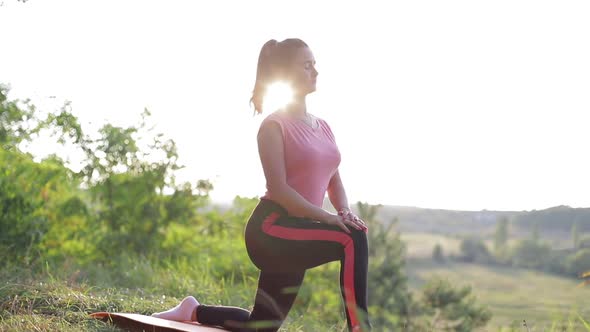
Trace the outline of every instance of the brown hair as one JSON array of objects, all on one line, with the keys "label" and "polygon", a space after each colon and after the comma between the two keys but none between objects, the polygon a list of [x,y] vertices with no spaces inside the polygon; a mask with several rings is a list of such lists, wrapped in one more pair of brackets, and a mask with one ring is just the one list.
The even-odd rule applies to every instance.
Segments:
[{"label": "brown hair", "polygon": [[279,42],[274,39],[269,40],[262,46],[258,60],[255,84],[250,101],[254,106],[255,113],[261,114],[263,110],[262,108],[263,100],[267,86],[274,81],[281,79],[285,79],[288,74],[289,67],[292,63],[298,49],[304,47],[309,47],[306,43],[300,39],[294,38],[290,38]]}]

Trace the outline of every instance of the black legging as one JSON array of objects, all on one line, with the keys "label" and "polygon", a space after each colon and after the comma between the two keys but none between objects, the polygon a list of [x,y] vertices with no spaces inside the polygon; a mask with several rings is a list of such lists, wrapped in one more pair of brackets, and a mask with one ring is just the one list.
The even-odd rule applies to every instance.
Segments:
[{"label": "black legging", "polygon": [[305,270],[336,260],[341,261],[340,282],[349,330],[361,325],[364,331],[371,329],[367,313],[367,288],[368,248],[366,232],[353,229],[348,234],[338,227],[317,222],[307,219],[288,216],[286,210],[276,203],[262,198],[249,220],[245,230],[246,247],[251,260],[260,270],[258,287],[252,312],[236,307],[201,305],[197,307],[197,319],[199,323],[221,326],[231,331],[277,331],[288,313],[296,297],[304,278]]}]

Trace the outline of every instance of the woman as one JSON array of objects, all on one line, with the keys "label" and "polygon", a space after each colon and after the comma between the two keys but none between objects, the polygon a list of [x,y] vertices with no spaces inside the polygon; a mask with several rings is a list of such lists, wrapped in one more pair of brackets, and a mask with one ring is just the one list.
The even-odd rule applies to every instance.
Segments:
[{"label": "woman", "polygon": [[[315,90],[317,74],[314,56],[306,43],[299,39],[287,39],[280,42],[271,40],[264,44],[260,52],[255,85],[251,101],[257,113],[262,113],[263,99],[269,84],[279,81],[289,82],[295,96],[291,103],[267,116],[261,123],[257,138],[260,158],[265,176],[267,190],[250,217],[245,230],[246,247],[251,260],[260,270],[257,293],[252,311],[234,307],[203,305],[190,295],[173,309],[152,315],[160,318],[183,321],[190,320],[204,324],[221,326],[232,331],[278,331],[294,301],[307,269],[337,260],[341,262],[340,282],[349,330],[354,331],[366,331],[371,329],[367,314],[367,276],[368,262],[367,225],[351,212],[338,170],[340,155],[332,132],[326,121],[307,113],[306,96]],[[323,210],[322,205],[326,192],[338,214]]]}]

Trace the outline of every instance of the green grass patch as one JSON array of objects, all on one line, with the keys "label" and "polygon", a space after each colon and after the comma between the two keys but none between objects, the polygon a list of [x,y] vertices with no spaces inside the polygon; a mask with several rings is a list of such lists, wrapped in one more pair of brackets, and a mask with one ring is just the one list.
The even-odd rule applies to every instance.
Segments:
[{"label": "green grass patch", "polygon": [[400,236],[401,240],[407,244],[406,256],[410,258],[426,258],[431,257],[436,244],[440,244],[442,246],[444,255],[455,255],[459,253],[460,244],[461,240],[442,235],[427,233],[401,233]]},{"label": "green grass patch", "polygon": [[459,253],[460,239],[429,233],[402,233],[401,237],[407,246],[407,261],[406,270],[409,288],[417,293],[430,277],[440,276],[449,280],[458,286],[467,285],[471,286],[478,302],[488,306],[494,315],[485,330],[490,331],[527,331],[527,326],[530,331],[590,331],[587,320],[590,315],[590,287],[579,287],[580,280],[544,273],[539,271],[522,269],[511,267],[460,263],[449,261],[443,264],[432,261],[432,250],[437,243],[441,245],[445,256]]},{"label": "green grass patch", "polygon": [[[115,327],[103,322],[89,317],[90,313],[102,311],[136,313],[146,315],[172,307],[187,295],[194,295],[201,303],[239,306],[248,309],[252,308],[258,278],[244,273],[237,273],[224,277],[218,277],[197,266],[180,262],[169,263],[164,267],[145,261],[131,266],[127,277],[119,272],[110,274],[106,271],[94,275],[87,271],[82,272],[78,270],[71,271],[46,268],[45,272],[35,275],[20,269],[8,269],[0,272],[0,331],[119,331]],[[332,264],[309,273],[303,288],[281,331],[346,331],[345,319],[340,309],[337,266]],[[333,275],[333,285],[327,287],[323,284],[316,285],[313,281],[323,274]],[[122,286],[135,282],[142,286],[134,288]],[[325,309],[335,311],[330,315],[326,315]],[[84,280],[82,275],[93,280]]]}]

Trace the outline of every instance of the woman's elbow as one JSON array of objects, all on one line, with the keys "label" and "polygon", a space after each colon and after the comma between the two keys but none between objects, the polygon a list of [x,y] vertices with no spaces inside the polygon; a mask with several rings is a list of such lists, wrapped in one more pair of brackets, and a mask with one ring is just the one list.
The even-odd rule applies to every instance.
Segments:
[{"label": "woman's elbow", "polygon": [[278,203],[284,206],[289,205],[289,188],[287,184],[285,183],[271,183],[267,185],[267,188],[270,193],[272,198]]},{"label": "woman's elbow", "polygon": [[267,186],[268,191],[270,192],[272,196],[277,197],[279,197],[284,196],[284,192],[286,192],[286,184],[278,182],[276,183],[268,183]]}]

